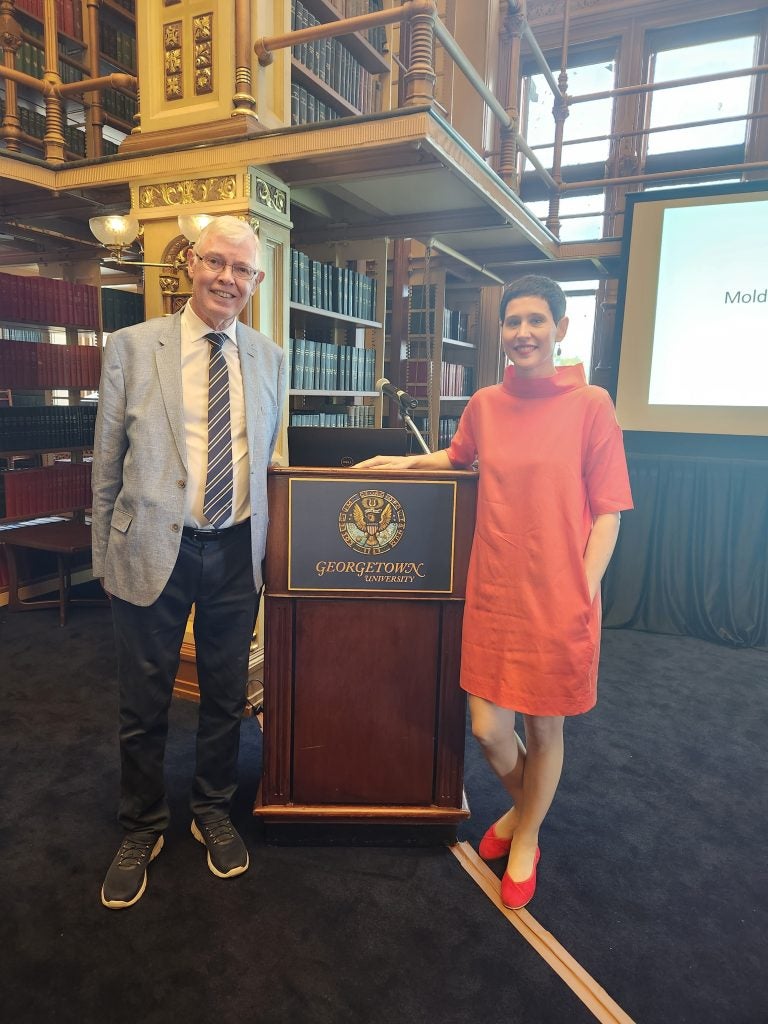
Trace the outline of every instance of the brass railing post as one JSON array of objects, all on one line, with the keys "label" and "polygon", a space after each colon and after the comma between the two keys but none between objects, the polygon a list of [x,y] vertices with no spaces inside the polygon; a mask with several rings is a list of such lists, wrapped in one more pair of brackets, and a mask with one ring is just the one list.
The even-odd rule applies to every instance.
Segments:
[{"label": "brass railing post", "polygon": [[520,121],[519,96],[519,82],[521,41],[525,20],[521,9],[512,5],[508,0],[503,0],[502,27],[500,38],[500,80],[505,91],[503,98],[505,110],[509,119],[509,126],[500,126],[499,174],[503,181],[515,191],[519,191],[519,179],[517,163],[518,157],[517,139]]},{"label": "brass railing post", "polygon": [[249,0],[235,0],[235,93],[232,98],[234,107],[231,116],[246,115],[256,117],[257,102],[251,91],[252,87],[251,58],[251,16]]},{"label": "brass railing post", "polygon": [[[89,158],[103,156],[103,127],[105,119],[101,90],[94,90],[83,95],[87,101],[86,106],[86,154]],[[88,62],[89,74],[93,79],[100,75],[99,59],[99,14],[100,0],[87,0],[87,21]]]},{"label": "brass railing post", "polygon": [[565,121],[569,112],[568,108],[567,87],[568,83],[567,68],[569,21],[569,0],[565,0],[563,18],[563,39],[561,57],[561,69],[558,78],[558,89],[554,99],[553,113],[555,121],[555,133],[553,153],[552,176],[557,187],[551,192],[546,227],[559,238],[560,230],[559,208],[562,182],[562,152]]},{"label": "brass railing post", "polygon": [[[15,0],[0,0],[0,39],[2,43],[4,67],[15,69],[15,55],[22,42],[21,29],[15,18]],[[6,148],[12,152],[20,152],[20,121],[18,116],[17,83],[10,79],[5,79],[5,109],[0,128],[0,137],[4,140]]]},{"label": "brass railing post", "polygon": [[436,78],[434,63],[434,28],[435,10],[434,3],[414,4],[410,20],[410,41],[408,69],[404,77],[405,89],[404,106],[430,105],[433,101]]},{"label": "brass railing post", "polygon": [[62,83],[58,70],[58,41],[55,0],[44,0],[44,48],[45,68],[43,79],[52,87],[45,97],[46,115],[46,129],[44,137],[44,157],[49,163],[60,164],[65,163],[64,104],[56,91]]}]

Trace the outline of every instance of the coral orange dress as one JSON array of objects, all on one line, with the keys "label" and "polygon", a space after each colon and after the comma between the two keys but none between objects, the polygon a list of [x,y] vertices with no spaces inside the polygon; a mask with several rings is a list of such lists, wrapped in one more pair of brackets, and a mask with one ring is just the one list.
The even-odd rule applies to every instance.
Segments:
[{"label": "coral orange dress", "polygon": [[469,402],[447,453],[455,467],[469,467],[478,458],[479,482],[476,526],[468,577],[463,626],[461,686],[499,706],[534,715],[575,715],[595,705],[601,617],[600,595],[591,602],[582,560],[595,516],[633,508],[621,432],[607,391],[587,384],[582,364],[560,367],[552,377],[518,378],[510,365],[501,384],[479,390]]}]

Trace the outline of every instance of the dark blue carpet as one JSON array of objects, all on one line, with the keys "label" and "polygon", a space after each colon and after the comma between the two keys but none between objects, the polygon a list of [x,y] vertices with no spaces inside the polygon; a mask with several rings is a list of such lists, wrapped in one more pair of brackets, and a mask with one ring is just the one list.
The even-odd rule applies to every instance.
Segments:
[{"label": "dark blue carpet", "polygon": [[[196,706],[174,702],[167,771],[174,820],[142,901],[128,912],[110,913],[99,905],[100,882],[120,839],[114,816],[117,780],[114,665],[109,611],[73,609],[69,626],[59,630],[54,612],[0,616],[0,755],[3,789],[0,939],[3,959],[0,999],[4,1019],[15,1022],[253,1022],[268,1024],[374,1024],[437,1021],[460,1024],[580,1024],[594,1018],[498,912],[446,850],[266,847],[250,810],[260,771],[261,737],[255,720],[244,720],[240,788],[234,815],[251,850],[252,869],[240,878],[222,882],[208,873],[203,849],[190,837],[186,797],[192,770]],[[542,834],[541,883],[530,911],[640,1024],[759,1024],[768,1020],[768,981],[762,967],[766,904],[764,738],[768,724],[768,657],[763,651],[732,651],[695,640],[620,631],[606,633],[598,709],[568,723],[565,779]],[[504,807],[503,794],[469,740],[466,781],[473,817],[462,831],[473,842]]]}]

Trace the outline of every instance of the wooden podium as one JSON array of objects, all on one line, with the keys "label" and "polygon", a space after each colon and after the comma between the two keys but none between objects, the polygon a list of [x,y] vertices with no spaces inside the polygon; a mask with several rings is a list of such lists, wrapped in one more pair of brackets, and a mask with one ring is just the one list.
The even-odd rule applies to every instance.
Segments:
[{"label": "wooden podium", "polygon": [[264,758],[262,782],[253,813],[263,818],[267,842],[369,842],[387,844],[428,844],[454,841],[457,824],[470,813],[463,800],[465,697],[459,686],[461,628],[467,569],[474,527],[477,477],[471,472],[368,471],[274,467],[269,474],[270,527],[265,569]]}]

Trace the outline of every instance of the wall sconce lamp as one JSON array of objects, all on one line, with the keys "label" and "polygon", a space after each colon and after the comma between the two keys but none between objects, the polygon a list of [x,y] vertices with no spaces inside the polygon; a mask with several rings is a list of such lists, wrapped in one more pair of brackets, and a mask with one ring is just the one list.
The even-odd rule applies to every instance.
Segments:
[{"label": "wall sconce lamp", "polygon": [[[130,265],[178,270],[186,265],[187,246],[181,249],[174,263],[155,263],[125,257],[131,246],[141,235],[141,226],[136,216],[129,215],[107,215],[90,218],[89,223],[90,230],[95,237],[109,252],[108,260],[124,266]],[[188,214],[178,216],[179,230],[191,245],[196,241],[203,229],[214,218],[204,214]]]}]

